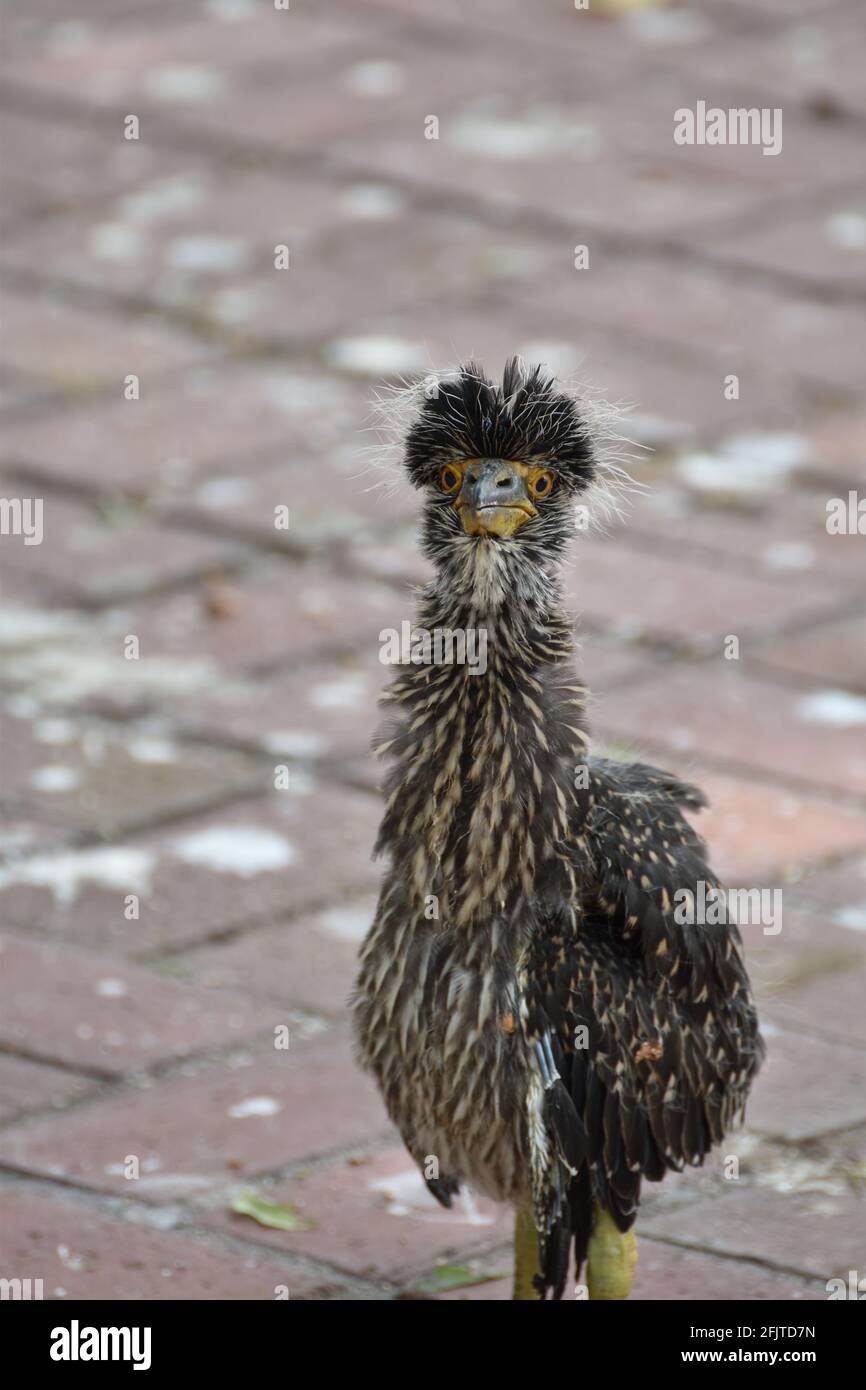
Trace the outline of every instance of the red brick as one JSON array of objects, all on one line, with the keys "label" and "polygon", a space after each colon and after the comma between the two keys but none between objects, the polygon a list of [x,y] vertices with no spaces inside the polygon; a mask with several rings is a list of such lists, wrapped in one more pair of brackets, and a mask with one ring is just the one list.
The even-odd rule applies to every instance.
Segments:
[{"label": "red brick", "polygon": [[[71,943],[103,949],[122,956],[138,957],[174,950],[309,909],[376,892],[382,871],[369,859],[381,811],[377,802],[366,794],[319,785],[305,791],[299,774],[294,788],[259,800],[235,802],[220,810],[108,845],[31,855],[0,870],[0,910],[8,925],[45,929]],[[125,899],[132,893],[139,897],[139,920],[124,917]]]},{"label": "red brick", "polygon": [[773,277],[783,273],[809,283],[856,290],[862,283],[866,245],[866,200],[855,193],[837,193],[826,198],[819,209],[809,209],[792,218],[790,211],[760,222],[757,228],[747,226],[738,232],[726,231],[711,248],[715,258],[724,263],[760,269]]},{"label": "red brick", "polygon": [[[291,348],[344,331],[386,306],[393,311],[402,305],[417,321],[417,285],[422,277],[433,277],[442,300],[461,307],[470,296],[486,300],[514,296],[518,288],[549,277],[556,265],[557,247],[540,246],[523,234],[492,230],[485,222],[408,207],[392,218],[361,220],[320,240],[305,242],[280,227],[254,265],[234,275],[224,287],[211,288],[204,277],[191,303],[208,321],[271,346]],[[274,270],[274,242],[289,245],[292,265],[288,271]]]},{"label": "red brick", "polygon": [[641,1236],[641,1219],[638,1215],[637,1235],[638,1245],[638,1264],[631,1290],[631,1299],[638,1302],[674,1301],[727,1302],[798,1300],[802,1298],[827,1298],[822,1284],[788,1275],[780,1275],[734,1259],[718,1259],[699,1251],[683,1250]]},{"label": "red brick", "polygon": [[183,114],[185,125],[218,137],[221,144],[291,152],[329,145],[342,134],[356,134],[397,123],[410,124],[418,133],[418,140],[423,143],[426,113],[447,110],[450,103],[474,91],[496,71],[484,54],[477,51],[451,53],[447,64],[441,63],[438,51],[426,46],[407,46],[398,35],[369,33],[351,49],[335,56],[321,72],[308,68],[293,85],[291,118],[286,120],[286,94],[278,63],[271,64],[269,72],[248,73],[234,81],[232,88],[186,109]]},{"label": "red brick", "polygon": [[[812,681],[866,692],[866,619],[853,617],[778,641],[768,647],[763,657],[763,663],[771,673],[779,671],[807,677]],[[862,538],[850,536],[834,538],[853,547]]]},{"label": "red brick", "polygon": [[442,0],[433,11],[423,0],[379,0],[397,19],[420,24],[423,33],[432,25],[441,26],[453,40],[455,28],[462,34],[476,34],[485,38],[502,60],[506,60],[516,41],[524,48],[547,53],[548,62],[561,61],[564,53],[569,58],[588,48],[593,60],[613,62],[629,43],[630,33],[621,21],[587,11],[577,11],[561,6],[554,0],[542,0],[531,15],[518,3],[505,3],[501,0],[480,0],[469,12],[456,0]]},{"label": "red brick", "polygon": [[362,531],[347,542],[346,553],[350,564],[361,573],[370,574],[387,581],[421,587],[432,579],[434,571],[431,563],[420,553],[417,522],[390,523],[384,532],[374,536]]},{"label": "red brick", "polygon": [[817,1038],[806,1032],[784,1031],[766,1020],[763,1027],[767,1048],[767,1060],[754,1085],[747,1109],[748,1126],[762,1135],[794,1142],[861,1124],[866,1120],[866,1092],[863,1085],[866,1056],[862,1050]]},{"label": "red brick", "polygon": [[[256,334],[275,337],[268,299],[278,303],[281,292],[303,295],[311,267],[316,271],[318,243],[327,232],[347,224],[352,228],[345,245],[374,236],[365,221],[352,218],[352,190],[306,178],[289,183],[257,170],[226,170],[200,154],[164,154],[133,182],[121,183],[112,202],[99,201],[37,225],[16,225],[4,241],[0,259],[11,270],[36,275],[47,262],[58,279],[92,291],[149,300],[166,310],[209,318],[229,329],[246,329],[245,308],[257,307]],[[274,270],[275,247],[285,245],[291,253],[292,274]],[[106,141],[96,148],[113,166],[119,164],[117,145]],[[342,268],[341,254],[328,261],[332,276]],[[264,302],[257,306],[256,284],[265,285]]]},{"label": "red brick", "polygon": [[732,572],[720,572],[705,561],[652,553],[626,545],[617,536],[581,537],[574,551],[575,563],[566,573],[566,602],[578,615],[578,634],[583,623],[624,639],[675,643],[686,650],[700,652],[721,651],[724,637],[731,632],[739,635],[743,643],[792,619],[795,613],[802,619],[808,612],[817,616],[829,610],[833,591],[818,580],[806,593],[795,591],[781,579],[759,578]]},{"label": "red brick", "polygon": [[787,294],[737,279],[717,268],[618,256],[599,247],[593,260],[591,247],[589,269],[542,281],[529,292],[533,311],[543,313],[553,325],[574,320],[651,345],[665,344],[693,352],[699,347],[710,371],[714,362],[720,382],[730,371],[743,375],[745,392],[751,370],[773,369],[834,388],[857,389],[852,359],[845,346],[862,340],[857,311],[842,305],[823,305],[803,295]]},{"label": "red brick", "polygon": [[374,760],[369,750],[373,734],[384,716],[377,706],[378,697],[396,672],[379,661],[380,643],[367,643],[363,649],[324,661],[320,660],[300,668],[277,672],[265,679],[230,684],[227,688],[186,701],[177,712],[184,727],[210,738],[237,741],[277,756],[338,763],[351,756]]},{"label": "red brick", "polygon": [[[181,175],[197,162],[194,156],[154,146],[146,137],[133,142],[122,139],[122,125],[113,121],[95,126],[71,123],[43,111],[7,110],[4,115],[4,169],[7,176],[25,195],[29,217],[62,214],[87,201],[133,193],[152,182]],[[30,228],[34,237],[42,237],[45,230],[37,220]],[[55,239],[52,256],[63,254],[63,248]],[[2,247],[4,255],[12,239]]]},{"label": "red brick", "polygon": [[[636,1230],[638,1257],[630,1301],[741,1301],[826,1299],[825,1283],[760,1268],[749,1262],[734,1260],[663,1244],[660,1239],[642,1235],[642,1219],[639,1215]],[[511,1276],[432,1296],[438,1301],[498,1301],[511,1299],[512,1282]],[[507,1248],[484,1261],[463,1261],[471,1269],[478,1265],[492,1270],[511,1269],[511,1251]],[[576,1295],[573,1271],[563,1299],[570,1301]],[[581,1279],[587,1279],[584,1268]]]},{"label": "red brick", "polygon": [[3,1046],[43,1059],[110,1076],[144,1071],[157,1064],[212,1049],[228,1047],[243,1038],[267,1036],[285,1018],[237,995],[210,993],[157,977],[145,970],[97,956],[5,934],[0,939],[5,998],[0,1031]]},{"label": "red brick", "polygon": [[737,780],[699,769],[675,755],[672,762],[662,753],[656,759],[697,783],[708,798],[710,808],[694,815],[694,824],[709,844],[711,864],[727,883],[736,887],[774,887],[797,882],[805,866],[861,846],[866,825],[863,815],[829,800],[749,780]]},{"label": "red brick", "polygon": [[410,601],[374,579],[345,578],[331,573],[321,565],[296,566],[275,560],[224,586],[231,608],[213,612],[211,591],[206,588],[174,595],[156,605],[145,602],[124,610],[126,632],[139,636],[143,662],[148,654],[202,657],[229,670],[253,666],[270,666],[335,649],[367,647],[379,651],[379,633],[384,627],[399,629],[402,619],[411,615]]},{"label": "red brick", "polygon": [[203,1224],[240,1237],[255,1232],[257,1242],[295,1254],[309,1256],[365,1278],[385,1278],[398,1283],[411,1271],[438,1260],[461,1264],[470,1253],[508,1237],[513,1219],[509,1210],[478,1197],[454,1199],[451,1211],[443,1209],[428,1192],[420,1173],[404,1149],[391,1149],[376,1155],[362,1153],[334,1165],[271,1184],[259,1190],[270,1200],[291,1203],[314,1228],[300,1232],[271,1231],[229,1211],[227,1204],[206,1217]]},{"label": "red brick", "polygon": [[[143,384],[164,373],[213,359],[216,349],[191,335],[149,319],[124,320],[78,307],[46,294],[28,296],[5,288],[2,297],[4,325],[4,362],[16,370],[35,372],[65,390],[79,392],[112,388],[122,400],[125,376],[138,374]],[[138,403],[126,402],[133,410]],[[15,434],[8,443],[14,446]]]},{"label": "red brick", "polygon": [[[669,151],[684,172],[701,171],[708,177],[738,179],[767,195],[811,194],[815,188],[833,188],[847,175],[856,180],[861,158],[855,132],[840,121],[821,118],[812,111],[781,100],[762,83],[748,91],[741,85],[732,88],[730,72],[708,74],[697,79],[695,63],[677,72],[660,65],[647,68],[644,81],[631,94],[630,100],[615,104],[606,121],[606,132],[610,145],[650,157]],[[709,108],[740,106],[784,106],[783,145],[777,156],[765,156],[758,144],[674,145],[674,112],[684,107],[694,109],[698,94]],[[712,55],[715,45],[709,44],[705,50]]]},{"label": "red brick", "polygon": [[[182,518],[192,518],[199,525],[217,528],[264,545],[321,554],[323,546],[344,541],[373,544],[379,549],[390,549],[392,526],[414,513],[418,504],[405,479],[392,480],[373,470],[363,458],[348,451],[346,456],[313,461],[295,460],[257,471],[251,478],[243,470],[205,479],[177,511]],[[277,508],[289,508],[289,527],[276,529]]]},{"label": "red brick", "polygon": [[[384,1109],[372,1083],[356,1071],[348,1039],[334,1032],[305,1043],[293,1029],[288,1050],[240,1056],[217,1067],[203,1068],[188,1064],[188,1074],[76,1107],[74,1111],[6,1127],[0,1134],[0,1159],[20,1170],[150,1201],[211,1194],[254,1175],[344,1147],[363,1143],[389,1130]],[[141,1177],[127,1180],[122,1166],[127,1155],[138,1156]]]},{"label": "red brick", "polygon": [[[546,156],[531,152],[532,115],[527,116],[528,101],[521,99],[515,111],[508,96],[476,112],[462,103],[456,110],[440,111],[440,140],[421,144],[416,123],[411,121],[339,140],[336,149],[341,160],[353,167],[453,194],[454,189],[473,199],[480,198],[498,215],[527,205],[538,207],[562,225],[560,245],[564,264],[572,267],[575,243],[596,244],[610,229],[621,233],[624,227],[645,236],[678,235],[687,227],[694,236],[735,215],[744,216],[759,201],[760,191],[729,173],[720,177],[708,170],[685,168],[675,160],[672,140],[650,154],[620,151],[611,159],[596,103],[558,112],[565,128],[571,119],[576,134],[568,151],[569,169],[564,178],[562,150]],[[530,130],[527,156],[493,157],[485,154],[485,144],[506,138],[512,119]],[[543,116],[540,138],[544,139]]]},{"label": "red brick", "polygon": [[[23,537],[4,537],[4,569],[36,573],[41,581],[49,582],[63,601],[98,605],[131,597],[151,589],[159,589],[237,566],[247,553],[242,546],[219,537],[210,537],[174,528],[169,539],[150,517],[130,508],[94,510],[78,502],[55,494],[43,498],[43,540],[39,546],[25,545]],[[4,497],[33,496],[34,488],[20,480],[1,483]]]},{"label": "red brick", "polygon": [[332,1297],[339,1280],[326,1273],[320,1277],[252,1249],[228,1248],[215,1239],[195,1238],[185,1233],[148,1228],[131,1212],[109,1213],[68,1195],[63,1201],[17,1186],[7,1186],[0,1194],[3,1234],[3,1266],[9,1277],[42,1279],[45,1299],[128,1301],[274,1299],[278,1288],[289,1288],[289,1299]]},{"label": "red brick", "polygon": [[858,488],[861,499],[866,481],[866,415],[838,412],[810,430],[810,470],[816,485],[826,489],[824,499],[841,496],[846,499],[849,490]]},{"label": "red brick", "polygon": [[[8,418],[19,412],[25,412],[35,406],[40,400],[44,401],[50,390],[50,383],[30,373],[21,373],[4,366],[0,368],[0,409]],[[14,489],[5,485],[4,496],[15,496]]]},{"label": "red brick", "polygon": [[[552,305],[549,314],[531,317],[534,332],[525,329],[522,341],[549,342],[571,345],[571,358],[565,367],[604,399],[634,410],[639,417],[659,418],[672,434],[716,437],[735,428],[788,429],[795,423],[806,424],[814,409],[810,393],[767,361],[749,370],[747,384],[737,402],[724,399],[725,375],[737,368],[708,357],[704,344],[693,342],[685,354],[675,347],[612,331],[556,314]],[[640,440],[640,433],[632,433],[632,416],[626,414],[619,427],[626,438]],[[644,476],[645,461],[636,464],[636,476]]]},{"label": "red brick", "polygon": [[816,685],[791,690],[749,673],[749,657],[763,652],[762,646],[750,643],[746,610],[736,617],[731,608],[726,614],[726,632],[740,637],[740,660],[724,660],[721,632],[718,639],[718,657],[710,663],[671,670],[658,680],[642,682],[635,690],[611,695],[601,710],[604,732],[651,742],[695,757],[721,759],[759,774],[769,774],[837,792],[842,789],[861,794],[866,787],[866,755],[858,756],[854,731],[862,721],[866,699]]},{"label": "red brick", "polygon": [[[6,457],[27,473],[112,494],[120,493],[169,499],[187,495],[191,482],[206,472],[224,472],[236,458],[243,459],[245,473],[260,461],[270,462],[278,448],[286,458],[317,448],[344,446],[348,435],[357,430],[369,411],[361,394],[332,378],[274,365],[233,363],[179,371],[157,384],[144,377],[139,401],[118,400],[97,406],[92,403],[65,411],[63,416],[17,423],[6,431]],[[116,370],[117,348],[114,344],[111,367]]]},{"label": "red brick", "polygon": [[742,0],[734,0],[733,4],[728,0],[700,0],[701,8],[710,10],[721,19],[726,15],[734,28],[741,27],[751,16],[753,23],[756,17],[760,22],[775,24],[780,19],[786,22],[796,17],[808,17],[819,14],[823,17],[828,7],[824,0],[757,0],[746,7],[742,4]]},{"label": "red brick", "polygon": [[48,827],[12,814],[0,813],[0,865],[7,865],[13,863],[18,859],[29,855],[41,848],[59,848],[70,841],[70,832],[54,826]]},{"label": "red brick", "polygon": [[[146,15],[139,16],[137,25],[88,27],[78,44],[48,46],[48,50],[16,65],[16,81],[40,93],[100,107],[122,106],[124,110],[169,107],[177,111],[198,110],[198,102],[218,101],[231,93],[247,72],[252,90],[259,80],[262,63],[276,72],[300,64],[303,69],[318,51],[326,53],[331,46],[340,46],[353,36],[353,26],[327,16],[282,13],[273,8],[253,7],[249,13],[221,23],[211,14],[186,23],[148,23]],[[179,87],[180,75],[191,69],[189,84]],[[168,83],[176,68],[178,88]],[[204,86],[192,81],[200,71]]]},{"label": "red brick", "polygon": [[792,1194],[779,1194],[763,1188],[746,1189],[731,1181],[731,1191],[721,1197],[696,1203],[645,1224],[644,1229],[653,1236],[736,1256],[771,1261],[817,1280],[813,1296],[827,1298],[825,1281],[834,1275],[845,1274],[862,1259],[862,1232],[861,1209],[853,1197],[823,1197],[816,1211],[816,1199]]},{"label": "red brick", "polygon": [[[751,423],[766,428],[789,428],[793,419],[805,422],[808,397],[790,378],[764,370],[750,373],[750,390],[736,403],[724,400],[724,369],[693,345],[686,354],[575,321],[574,315],[540,310],[529,301],[513,303],[505,314],[498,300],[485,307],[483,313],[470,310],[464,298],[444,305],[438,299],[424,316],[423,333],[419,331],[417,306],[384,307],[357,321],[348,337],[352,343],[395,339],[402,351],[398,367],[390,367],[371,351],[360,374],[374,383],[386,376],[425,371],[474,356],[494,375],[515,351],[532,361],[544,361],[556,372],[588,383],[601,398],[636,406],[640,412],[704,432],[716,433]],[[328,344],[327,356],[330,363],[342,367],[341,339]],[[573,256],[571,239],[566,250]]]},{"label": "red brick", "polygon": [[[851,998],[866,960],[866,937],[833,925],[824,912],[804,910],[791,901],[791,890],[782,889],[781,909],[773,923],[756,921],[738,925],[745,944],[750,975],[757,994],[760,1012],[791,1031],[805,1031],[825,1036],[834,1025],[839,1029],[850,1028],[850,1036],[842,1041],[854,1042],[861,1022],[842,1007],[843,997]],[[840,1009],[825,1020],[825,1028],[811,1026],[818,1018],[813,1010],[810,1023],[802,1014],[801,999],[815,983],[824,991],[840,990]]]},{"label": "red brick", "polygon": [[[656,1239],[642,1238],[640,1217],[636,1227],[638,1259],[630,1297],[631,1301],[740,1301],[817,1299],[827,1297],[823,1283],[774,1273],[743,1261],[718,1258],[708,1254],[666,1246]],[[497,1301],[511,1299],[511,1278],[434,1296],[440,1301]],[[566,1287],[565,1299],[574,1298],[574,1278]],[[508,1261],[501,1257],[496,1266],[501,1267]]]},{"label": "red brick", "polygon": [[185,954],[168,958],[163,965],[172,975],[211,990],[240,989],[249,995],[320,1014],[345,1016],[358,969],[358,950],[375,914],[376,899],[372,896],[318,910],[292,922],[281,922],[246,932],[231,940],[195,949]]},{"label": "red brick", "polygon": [[748,46],[744,46],[740,34],[708,47],[695,58],[694,71],[695,82],[727,78],[735,69],[738,84],[753,94],[761,93],[764,105],[784,105],[786,122],[789,110],[831,100],[840,110],[850,114],[866,114],[858,55],[862,37],[859,15],[843,8],[831,7],[830,13],[820,12],[820,24],[814,26],[789,24],[781,28],[774,27],[753,36]]},{"label": "red brick", "polygon": [[[113,609],[96,614],[50,606],[57,590],[46,589],[31,570],[18,570],[10,566],[4,577],[4,674],[6,686],[16,693],[8,708],[29,719],[46,709],[84,706],[127,712],[164,700],[173,702],[214,687],[220,673],[206,657],[148,650],[137,660],[124,658],[126,636],[132,635],[123,610]],[[206,609],[204,590],[199,605],[203,617]]]},{"label": "red brick", "polygon": [[[345,578],[322,567],[294,567],[274,558],[239,578],[214,576],[213,581],[164,598],[148,599],[92,617],[64,610],[49,614],[29,606],[8,604],[8,654],[5,671],[7,685],[49,706],[84,705],[98,712],[137,711],[162,704],[168,711],[183,701],[223,687],[229,691],[249,675],[297,661],[361,649],[378,655],[382,629],[400,630],[400,623],[412,617],[414,603],[408,593],[403,595],[373,577]],[[126,659],[127,637],[138,638],[138,659]],[[21,576],[10,570],[9,584]]]},{"label": "red brick", "polygon": [[272,782],[262,767],[242,753],[197,745],[182,746],[147,729],[79,721],[17,718],[11,720],[4,715],[0,721],[5,745],[4,766],[6,792],[26,814],[59,825],[89,831],[103,837],[116,836],[169,815],[203,809],[230,796],[268,790]]},{"label": "red brick", "polygon": [[74,1072],[34,1062],[21,1057],[3,1054],[0,1058],[0,1124],[17,1116],[49,1109],[62,1109],[68,1104],[84,1097],[96,1085],[92,1079]]},{"label": "red brick", "polygon": [[[166,11],[164,0],[76,0],[76,9],[85,38],[89,38],[91,26],[97,21],[111,30],[115,24],[158,22],[173,23],[173,10]],[[9,16],[8,29],[18,43],[22,43],[31,52],[63,44],[65,24],[57,19],[57,12],[53,0],[34,0],[25,9]]]},{"label": "red brick", "polygon": [[[764,1016],[788,1032],[813,1036],[849,1047],[866,1048],[866,1018],[863,1011],[863,1001],[866,996],[866,959],[854,949],[837,957],[837,968],[828,970],[793,987],[781,997],[764,1004]],[[862,1062],[862,1076],[866,1076],[866,1055]]]},{"label": "red brick", "polygon": [[820,906],[824,912],[829,914],[830,920],[854,932],[866,932],[866,858],[855,858],[849,862],[819,868],[801,878],[796,885],[797,896],[813,907]]},{"label": "red brick", "polygon": [[[682,486],[672,486],[666,473],[663,480],[648,479],[649,492],[630,500],[627,537],[631,543],[658,546],[668,537],[675,540],[679,555],[721,571],[775,579],[808,597],[809,589],[833,579],[840,603],[850,594],[853,603],[862,588],[863,562],[862,538],[854,535],[832,536],[827,533],[826,492],[799,489],[792,485],[805,477],[811,479],[810,443],[803,437],[804,464],[792,466],[785,480],[768,471],[761,488],[756,463],[751,466],[754,494],[744,498],[736,476],[726,485],[724,455],[715,455],[718,488],[689,489],[688,456],[682,460]],[[638,481],[645,482],[645,468],[635,470]]]}]

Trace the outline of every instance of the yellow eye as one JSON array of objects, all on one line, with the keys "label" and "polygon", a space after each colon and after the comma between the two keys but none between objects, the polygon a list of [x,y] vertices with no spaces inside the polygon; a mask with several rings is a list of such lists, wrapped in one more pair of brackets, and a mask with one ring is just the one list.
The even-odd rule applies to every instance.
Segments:
[{"label": "yellow eye", "polygon": [[536,498],[543,498],[549,495],[553,489],[554,481],[554,474],[548,470],[542,470],[530,477],[529,484],[529,491],[532,496]]},{"label": "yellow eye", "polygon": [[454,493],[460,487],[462,480],[462,475],[458,468],[454,466],[449,465],[442,468],[439,476],[442,489],[447,493]]}]

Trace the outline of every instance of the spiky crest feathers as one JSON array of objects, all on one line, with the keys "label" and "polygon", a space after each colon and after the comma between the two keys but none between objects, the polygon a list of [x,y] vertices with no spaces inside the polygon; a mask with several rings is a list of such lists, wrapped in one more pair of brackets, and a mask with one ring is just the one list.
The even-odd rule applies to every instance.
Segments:
[{"label": "spiky crest feathers", "polygon": [[595,472],[591,437],[574,398],[559,389],[543,365],[525,366],[519,358],[512,358],[506,365],[501,386],[494,385],[477,363],[465,363],[459,370],[428,385],[417,417],[407,434],[405,459],[409,479],[419,488],[435,480],[441,467],[457,459],[477,457],[500,458],[551,467],[572,491],[584,490],[593,480]]},{"label": "spiky crest feathers", "polygon": [[627,471],[639,446],[620,431],[625,405],[607,402],[585,381],[555,379],[545,364],[528,364],[516,356],[506,362],[501,387],[494,384],[476,362],[468,361],[456,368],[432,371],[418,380],[380,387],[373,400],[370,429],[378,441],[365,450],[371,484],[393,492],[407,475],[416,487],[435,486],[439,468],[458,458],[498,456],[551,468],[568,494],[581,499],[590,529],[606,530],[614,521],[623,521],[628,493],[640,489]]}]

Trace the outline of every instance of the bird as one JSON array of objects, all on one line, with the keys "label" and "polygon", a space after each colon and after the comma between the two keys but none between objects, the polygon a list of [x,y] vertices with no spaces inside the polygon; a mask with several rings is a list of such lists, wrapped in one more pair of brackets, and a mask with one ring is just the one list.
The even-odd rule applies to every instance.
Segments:
[{"label": "bird", "polygon": [[[708,865],[706,846],[686,815],[706,805],[701,791],[659,768],[603,756],[592,744],[587,717],[588,690],[577,672],[573,625],[562,600],[562,567],[590,497],[610,498],[615,475],[598,412],[583,392],[515,356],[496,383],[472,360],[403,390],[397,446],[409,480],[422,497],[420,543],[433,575],[418,595],[415,643],[381,696],[385,719],[373,746],[385,762],[384,811],[374,849],[386,865],[375,917],[361,947],[351,1006],[357,1060],[378,1084],[387,1111],[434,1198],[447,1208],[463,1185],[515,1208],[514,1300],[561,1300],[573,1269],[575,1298],[627,1299],[638,1253],[634,1229],[643,1185],[702,1162],[742,1114],[764,1051],[736,924],[723,911],[724,889]],[[484,660],[469,661],[466,634],[484,635]]]}]

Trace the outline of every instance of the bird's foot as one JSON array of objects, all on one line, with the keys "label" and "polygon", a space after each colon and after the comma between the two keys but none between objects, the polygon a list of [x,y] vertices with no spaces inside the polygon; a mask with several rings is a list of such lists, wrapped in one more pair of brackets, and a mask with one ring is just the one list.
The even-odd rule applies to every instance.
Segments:
[{"label": "bird's foot", "polygon": [[538,1248],[538,1236],[531,1203],[518,1207],[516,1212],[514,1278],[512,1300],[523,1301],[540,1301],[540,1296],[535,1282],[539,1271]]},{"label": "bird's foot", "polygon": [[623,1300],[628,1299],[637,1260],[636,1240],[633,1230],[624,1233],[619,1230],[610,1213],[596,1205],[594,1227],[589,1240],[587,1260],[587,1286],[590,1300]]}]

